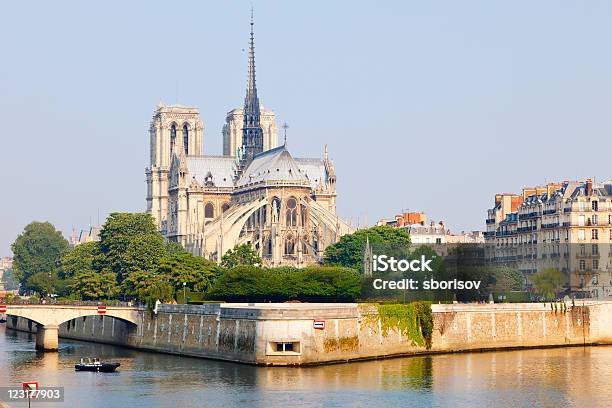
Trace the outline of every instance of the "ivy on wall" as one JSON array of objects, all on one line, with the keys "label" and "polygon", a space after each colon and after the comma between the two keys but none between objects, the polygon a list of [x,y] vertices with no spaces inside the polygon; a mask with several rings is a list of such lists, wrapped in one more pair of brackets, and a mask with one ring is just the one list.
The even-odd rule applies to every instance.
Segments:
[{"label": "ivy on wall", "polygon": [[425,347],[430,350],[432,344],[433,322],[433,317],[430,302],[417,301],[406,304],[377,304],[378,318],[380,319],[383,336],[387,336],[389,331],[396,330],[411,340],[413,344]]}]

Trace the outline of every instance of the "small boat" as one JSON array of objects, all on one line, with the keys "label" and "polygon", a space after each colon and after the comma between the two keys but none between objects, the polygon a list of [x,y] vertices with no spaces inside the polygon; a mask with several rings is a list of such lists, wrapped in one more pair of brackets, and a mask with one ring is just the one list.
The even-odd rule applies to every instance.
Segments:
[{"label": "small boat", "polygon": [[92,360],[88,358],[86,362],[84,359],[80,359],[80,363],[75,365],[75,371],[82,371],[103,372],[107,373],[115,371],[120,365],[120,363],[112,362],[109,363],[101,362],[97,357]]}]

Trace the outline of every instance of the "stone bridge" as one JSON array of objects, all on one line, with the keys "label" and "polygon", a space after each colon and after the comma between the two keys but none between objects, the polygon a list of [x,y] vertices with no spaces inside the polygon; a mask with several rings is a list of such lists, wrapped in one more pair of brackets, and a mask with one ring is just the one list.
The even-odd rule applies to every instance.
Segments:
[{"label": "stone bridge", "polygon": [[60,324],[79,317],[90,316],[108,316],[128,322],[135,325],[138,325],[139,308],[135,307],[92,305],[18,304],[13,305],[8,304],[0,306],[0,312],[4,312],[8,316],[15,316],[25,318],[37,324],[36,343],[36,349],[47,351],[57,351],[58,347],[58,329]]}]

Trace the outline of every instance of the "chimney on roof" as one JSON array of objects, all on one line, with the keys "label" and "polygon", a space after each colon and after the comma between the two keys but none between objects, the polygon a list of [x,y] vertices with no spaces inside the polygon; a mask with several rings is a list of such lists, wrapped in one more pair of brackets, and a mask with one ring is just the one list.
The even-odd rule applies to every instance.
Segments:
[{"label": "chimney on roof", "polygon": [[591,196],[593,191],[593,182],[591,178],[587,178],[586,185],[586,194],[587,196]]}]

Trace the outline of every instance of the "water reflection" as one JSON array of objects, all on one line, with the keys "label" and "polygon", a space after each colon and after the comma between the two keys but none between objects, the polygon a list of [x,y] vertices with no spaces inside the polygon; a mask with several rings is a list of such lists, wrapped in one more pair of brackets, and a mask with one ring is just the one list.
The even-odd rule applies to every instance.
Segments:
[{"label": "water reflection", "polygon": [[[60,353],[39,353],[34,350],[34,336],[6,330],[1,326],[0,331],[0,385],[15,384],[22,381],[37,380],[43,385],[66,386],[66,406],[213,407],[253,406],[257,407],[342,406],[441,406],[472,407],[476,405],[525,407],[538,406],[561,406],[588,407],[608,406],[612,398],[612,347],[549,349],[414,357],[305,368],[281,368],[255,367],[231,363],[145,352],[98,344],[60,340]],[[80,357],[96,356],[121,362],[120,371],[114,374],[76,373],[73,366]]]}]

